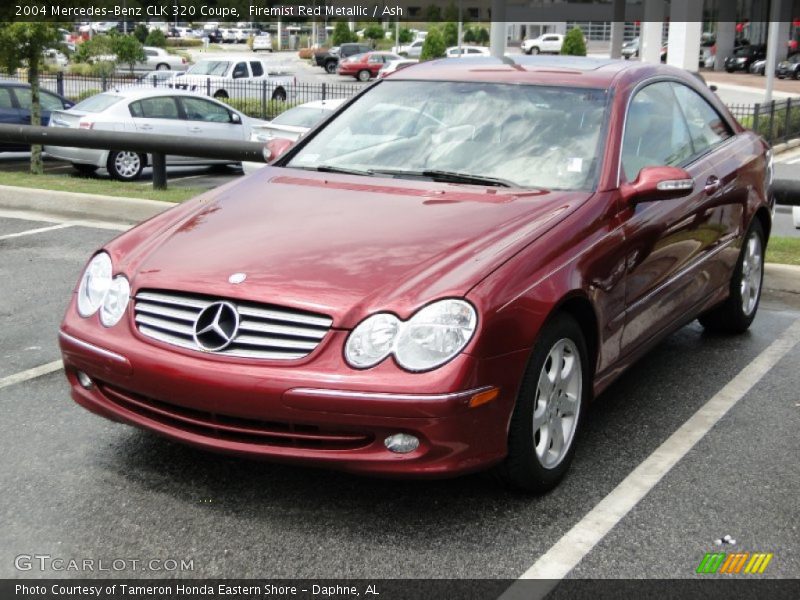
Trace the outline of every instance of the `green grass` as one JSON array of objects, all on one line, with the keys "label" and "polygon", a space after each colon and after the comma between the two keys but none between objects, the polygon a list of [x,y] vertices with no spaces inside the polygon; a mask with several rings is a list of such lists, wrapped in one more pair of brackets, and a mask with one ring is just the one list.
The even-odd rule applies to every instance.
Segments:
[{"label": "green grass", "polygon": [[778,237],[771,237],[767,246],[766,261],[768,262],[792,265],[800,265],[800,238]]},{"label": "green grass", "polygon": [[170,187],[166,190],[154,190],[149,182],[144,180],[137,182],[119,182],[111,180],[77,176],[53,174],[33,175],[27,172],[0,172],[0,185],[4,185],[43,189],[58,191],[63,191],[155,200],[171,202],[180,202],[200,194],[205,190],[197,188]]}]

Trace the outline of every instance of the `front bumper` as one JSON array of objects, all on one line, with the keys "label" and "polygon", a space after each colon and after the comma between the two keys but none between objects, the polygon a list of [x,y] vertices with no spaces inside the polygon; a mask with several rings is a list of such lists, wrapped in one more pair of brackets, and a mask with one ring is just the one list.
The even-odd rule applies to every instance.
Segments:
[{"label": "front bumper", "polygon": [[[333,330],[307,361],[291,366],[255,361],[223,361],[198,352],[182,351],[141,338],[123,326],[102,331],[92,321],[69,316],[61,328],[60,344],[73,399],[82,406],[109,419],[147,429],[177,441],[214,451],[284,462],[324,466],[355,472],[396,476],[433,477],[451,476],[479,470],[502,460],[506,453],[507,428],[516,395],[516,375],[524,370],[527,352],[482,361],[462,354],[442,368],[421,375],[402,372],[389,361],[365,372],[347,368],[340,354],[347,332]],[[383,440],[396,433],[408,433],[420,439],[419,447],[406,455],[388,452]],[[493,401],[473,408],[468,405],[473,395],[496,386],[500,393]],[[78,372],[86,373],[94,382],[88,389],[78,381]]]}]

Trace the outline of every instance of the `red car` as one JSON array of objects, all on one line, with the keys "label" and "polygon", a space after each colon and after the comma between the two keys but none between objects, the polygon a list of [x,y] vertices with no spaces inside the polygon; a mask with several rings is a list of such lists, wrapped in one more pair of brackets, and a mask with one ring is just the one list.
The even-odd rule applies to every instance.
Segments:
[{"label": "red car", "polygon": [[338,62],[337,74],[344,76],[353,76],[360,81],[366,82],[373,78],[377,77],[380,70],[387,63],[394,60],[402,60],[402,56],[387,52],[368,52],[348,57]]},{"label": "red car", "polygon": [[[569,57],[432,61],[407,68],[372,86],[254,175],[205,193],[134,228],[98,250],[82,274],[61,326],[60,343],[73,398],[92,412],[202,448],[246,456],[384,475],[449,476],[493,467],[510,485],[540,493],[555,485],[569,466],[588,402],[669,333],[696,318],[708,329],[736,333],[746,331],[758,310],[765,248],[771,228],[771,159],[766,142],[737,123],[713,93],[689,73],[667,66]],[[276,155],[289,143],[270,142],[269,151]]]}]

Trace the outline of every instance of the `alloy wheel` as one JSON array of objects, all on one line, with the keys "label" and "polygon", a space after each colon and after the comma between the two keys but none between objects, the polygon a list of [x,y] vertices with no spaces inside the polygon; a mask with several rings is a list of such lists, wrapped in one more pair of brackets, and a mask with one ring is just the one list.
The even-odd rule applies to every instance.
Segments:
[{"label": "alloy wheel", "polygon": [[763,262],[763,253],[761,240],[757,232],[753,231],[748,237],[742,263],[742,270],[740,286],[740,294],[742,302],[742,310],[746,316],[750,316],[753,312],[758,302],[762,280]]},{"label": "alloy wheel", "polygon": [[141,168],[141,162],[138,153],[127,151],[122,152],[118,152],[114,159],[114,167],[118,175],[122,178],[128,179],[136,176]]}]

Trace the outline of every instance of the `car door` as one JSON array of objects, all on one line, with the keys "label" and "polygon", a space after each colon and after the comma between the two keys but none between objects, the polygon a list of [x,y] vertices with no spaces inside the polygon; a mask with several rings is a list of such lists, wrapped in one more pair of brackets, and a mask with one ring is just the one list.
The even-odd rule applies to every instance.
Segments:
[{"label": "car door", "polygon": [[[41,122],[42,126],[48,125],[51,112],[55,110],[60,110],[68,108],[60,98],[54,94],[40,89],[40,106]],[[13,92],[16,98],[19,109],[19,118],[26,124],[30,124],[32,100],[31,89],[26,87],[14,87]]]},{"label": "car door", "polygon": [[548,35],[543,38],[543,48],[542,48],[544,52],[560,52],[559,36],[555,35]]},{"label": "car door", "polygon": [[[225,106],[208,99],[193,97],[183,96],[178,98],[186,117],[187,130],[190,136],[208,139],[245,141],[245,136],[244,126],[238,116]],[[203,160],[203,162],[216,162]]]},{"label": "car door", "polygon": [[[23,124],[29,124],[29,117],[27,122],[24,120],[9,87],[0,87],[0,123],[12,125]],[[0,144],[0,152],[25,151],[29,148],[24,145],[16,144]]]},{"label": "car door", "polygon": [[[183,117],[176,99],[166,95],[144,98],[130,103],[129,108],[135,130],[142,133],[181,136],[188,137],[187,122]],[[169,163],[184,162],[188,158],[174,155],[167,155],[165,160]]]},{"label": "car door", "polygon": [[367,67],[372,77],[376,77],[381,68],[384,64],[385,60],[385,56],[381,55],[374,54],[369,56],[367,63]]},{"label": "car door", "polygon": [[720,211],[729,175],[715,158],[714,148],[695,148],[681,103],[676,96],[676,83],[664,81],[648,85],[637,92],[628,106],[621,155],[621,178],[634,181],[641,169],[648,166],[676,166],[685,168],[695,182],[693,191],[685,197],[671,200],[641,201],[634,206],[623,207],[623,228],[628,248],[626,263],[626,316],[622,342],[622,352],[630,352],[656,334],[680,321],[711,294],[722,281],[726,271],[719,253],[732,244],[731,234]]}]

